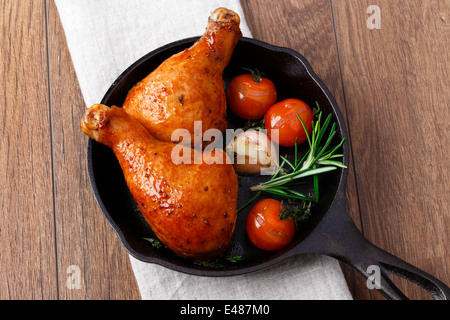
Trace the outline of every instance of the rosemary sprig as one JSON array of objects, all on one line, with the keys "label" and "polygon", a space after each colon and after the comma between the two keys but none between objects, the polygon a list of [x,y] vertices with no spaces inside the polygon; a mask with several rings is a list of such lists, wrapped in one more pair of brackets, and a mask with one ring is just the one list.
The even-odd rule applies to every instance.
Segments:
[{"label": "rosemary sprig", "polygon": [[241,207],[239,208],[238,208],[237,212],[239,212],[243,210],[253,203],[254,201],[258,199],[262,192],[263,191],[258,191],[254,197],[253,197]]},{"label": "rosemary sprig", "polygon": [[[334,153],[344,144],[344,139],[336,146],[330,148],[331,143],[337,132],[335,123],[333,123],[326,139],[324,140],[332,118],[331,113],[322,124],[322,111],[318,111],[317,121],[313,121],[311,136],[301,118],[297,115],[306,133],[308,143],[310,148],[301,160],[297,158],[297,143],[295,146],[295,158],[293,162],[289,161],[286,157],[280,156],[283,161],[271,179],[250,188],[253,191],[261,191],[291,198],[309,201],[318,201],[318,180],[317,175],[335,170],[339,167],[344,168],[348,168],[342,162],[334,159],[342,157],[344,155]],[[291,188],[298,180],[309,176],[313,176],[315,196],[314,199],[299,192]],[[323,140],[326,142],[321,146]],[[287,164],[288,168],[283,168]]]}]

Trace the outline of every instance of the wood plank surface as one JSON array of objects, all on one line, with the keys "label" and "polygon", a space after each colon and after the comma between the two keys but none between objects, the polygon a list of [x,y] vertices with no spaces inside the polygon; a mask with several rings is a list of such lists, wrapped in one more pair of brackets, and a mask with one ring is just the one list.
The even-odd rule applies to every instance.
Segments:
[{"label": "wood plank surface", "polygon": [[[271,44],[290,48],[302,54],[310,63],[314,71],[323,81],[335,98],[341,111],[346,119],[346,107],[344,100],[334,28],[332,10],[329,0],[284,1],[256,0],[240,1],[246,14],[247,22],[254,38]],[[370,295],[366,287],[365,280],[355,271],[351,268],[341,264],[352,295],[356,299],[369,299]],[[356,225],[361,229],[360,218],[352,158],[348,170],[347,197],[350,213]]]},{"label": "wood plank surface", "polygon": [[[141,299],[127,253],[101,212],[94,198],[88,176],[86,158],[87,139],[80,129],[80,122],[86,108],[67,47],[64,33],[54,1],[48,1],[48,20],[49,54],[52,124],[54,150],[53,151],[55,194],[55,212],[58,266],[58,286],[60,299]],[[72,275],[70,266],[77,266],[81,274],[80,286],[67,285],[68,278]]]},{"label": "wood plank surface", "polygon": [[20,0],[0,0],[0,71],[2,78],[0,85],[0,117],[1,121],[0,138],[0,245],[0,299],[57,299],[56,278],[55,241],[53,205],[52,161],[48,91],[48,78],[44,6],[44,1]]},{"label": "wood plank surface", "polygon": [[[447,111],[450,104],[450,43],[450,3],[446,0],[425,1],[351,0],[241,0],[242,7],[253,37],[276,45],[289,47],[304,55],[334,96],[345,118],[350,136],[351,154],[347,191],[347,197],[351,216],[364,235],[375,244],[425,271],[450,284],[450,258],[445,246],[449,242],[450,170],[446,157],[450,152],[450,115]],[[0,136],[0,299],[101,299],[141,299],[127,254],[96,204],[90,187],[86,166],[86,138],[79,129],[79,123],[85,108],[54,0],[0,0],[0,70],[4,80],[0,84],[0,117],[2,125]],[[384,299],[381,295],[367,288],[365,280],[351,268],[342,265],[351,293],[355,299]],[[411,299],[427,299],[431,297],[421,289],[403,280],[394,279]],[[381,8],[381,29],[369,29],[366,23],[371,14],[366,11],[371,4]],[[70,287],[71,265],[80,269],[80,288]]]},{"label": "wood plank surface", "polygon": [[[332,1],[335,17],[349,126],[351,130],[355,168],[362,221],[366,237],[377,245],[438,278],[445,283],[450,284],[450,257],[446,246],[450,240],[449,226],[450,210],[450,167],[447,162],[450,151],[449,111],[450,99],[450,41],[449,19],[450,5],[448,1],[409,1],[391,1],[385,0],[371,1],[350,0],[346,1]],[[367,8],[376,3],[381,11],[380,29],[369,29],[365,23],[373,12],[367,13]],[[414,285],[401,280],[399,284],[411,299],[426,299],[430,296]]]}]

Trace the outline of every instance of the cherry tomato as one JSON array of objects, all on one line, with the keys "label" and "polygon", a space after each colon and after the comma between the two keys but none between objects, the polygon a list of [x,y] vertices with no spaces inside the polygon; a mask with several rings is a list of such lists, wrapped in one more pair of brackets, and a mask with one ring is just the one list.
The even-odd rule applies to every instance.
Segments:
[{"label": "cherry tomato", "polygon": [[236,116],[249,120],[254,120],[261,119],[267,111],[277,100],[277,92],[274,83],[269,79],[261,76],[256,70],[253,74],[245,74],[239,75],[232,79],[227,89],[227,101],[230,108]]},{"label": "cherry tomato", "polygon": [[295,223],[292,219],[281,220],[279,216],[281,207],[281,202],[273,199],[264,199],[255,204],[250,211],[247,217],[246,224],[246,231],[249,238],[254,245],[263,250],[270,251],[278,250],[286,246],[293,240],[295,232]]},{"label": "cherry tomato", "polygon": [[[310,107],[304,102],[300,100],[291,98],[279,102],[272,106],[267,112],[265,118],[265,125],[268,134],[271,139],[276,142],[278,138],[278,145],[289,147],[294,146],[297,138],[297,144],[301,144],[308,140],[303,125],[296,115],[299,115],[306,127],[309,134],[311,134],[313,117],[313,113]],[[274,130],[278,128],[278,132]]]}]

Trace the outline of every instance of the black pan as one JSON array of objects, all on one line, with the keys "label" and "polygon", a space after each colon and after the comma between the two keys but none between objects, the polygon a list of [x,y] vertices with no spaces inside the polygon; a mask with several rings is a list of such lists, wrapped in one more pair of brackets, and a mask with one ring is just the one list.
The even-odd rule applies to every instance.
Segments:
[{"label": "black pan", "polygon": [[[230,276],[248,273],[266,268],[298,254],[315,253],[331,256],[352,266],[366,277],[376,276],[371,266],[380,269],[380,291],[389,299],[406,299],[404,294],[389,280],[389,274],[396,274],[413,282],[426,289],[437,299],[449,299],[450,289],[440,281],[370,243],[359,231],[354,224],[348,212],[345,195],[347,171],[343,169],[320,175],[320,201],[313,209],[312,217],[298,229],[296,238],[288,247],[276,252],[266,252],[258,249],[250,243],[245,233],[245,219],[249,209],[240,212],[234,236],[229,249],[223,256],[240,255],[243,259],[234,263],[224,259],[213,265],[200,264],[178,257],[166,248],[154,248],[145,238],[153,238],[153,233],[141,215],[126,185],[121,169],[115,156],[109,148],[90,139],[88,146],[88,168],[93,191],[100,208],[130,254],[140,260],[161,265],[177,271],[195,275],[208,276]],[[304,57],[290,49],[277,47],[250,38],[242,38],[237,45],[231,61],[224,73],[224,81],[226,86],[233,76],[246,72],[242,68],[257,68],[274,81],[279,92],[279,100],[287,98],[298,98],[313,106],[318,102],[325,116],[332,112],[338,132],[335,143],[345,137],[343,148],[343,163],[348,165],[349,153],[347,133],[343,118],[335,100],[320,79],[316,76],[311,67]],[[192,45],[199,37],[173,42],[146,55],[131,66],[114,82],[100,103],[110,106],[114,105],[121,106],[130,88],[146,76],[168,57]],[[238,208],[254,195],[248,188],[269,177],[256,175],[239,175],[239,190]],[[229,113],[228,118],[231,128],[241,128],[245,123]],[[281,149],[279,153],[290,155],[292,149]],[[308,192],[308,187],[303,185],[303,192]]]}]

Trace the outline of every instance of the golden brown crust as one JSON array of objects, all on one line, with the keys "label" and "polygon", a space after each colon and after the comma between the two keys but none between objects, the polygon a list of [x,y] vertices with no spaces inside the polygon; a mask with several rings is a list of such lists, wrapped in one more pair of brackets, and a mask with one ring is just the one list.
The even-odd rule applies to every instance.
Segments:
[{"label": "golden brown crust", "polygon": [[[238,187],[237,177],[232,166],[228,164],[174,164],[171,155],[175,144],[157,140],[138,122],[127,114],[122,108],[96,105],[87,110],[82,122],[84,127],[94,129],[96,133],[97,141],[111,147],[118,159],[129,189],[145,218],[158,238],[170,249],[180,256],[196,260],[205,261],[220,254],[227,249],[235,228]],[[193,157],[201,155],[186,147],[185,152],[191,151]]]},{"label": "golden brown crust", "polygon": [[223,131],[227,128],[226,111],[226,98],[223,80],[223,72],[230,60],[235,47],[242,34],[239,27],[240,20],[238,15],[232,11],[223,8],[219,8],[213,12],[209,20],[204,36],[191,47],[171,57],[165,61],[154,71],[131,89],[123,105],[125,111],[144,125],[158,140],[171,141],[172,132],[180,128],[189,130],[192,139],[194,139],[194,121],[202,121],[202,135],[207,129],[215,128]]}]

